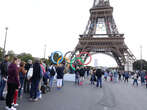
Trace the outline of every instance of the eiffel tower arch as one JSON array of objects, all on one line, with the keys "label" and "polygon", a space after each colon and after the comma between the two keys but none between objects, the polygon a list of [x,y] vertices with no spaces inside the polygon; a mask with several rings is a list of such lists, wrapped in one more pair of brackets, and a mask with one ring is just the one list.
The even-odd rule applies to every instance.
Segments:
[{"label": "eiffel tower arch", "polygon": [[[84,32],[82,35],[80,35],[79,41],[74,51],[75,53],[84,51],[94,53],[103,53],[107,55],[111,56],[115,59],[117,63],[120,68],[124,67],[127,62],[131,62],[133,63],[136,59],[132,52],[131,52],[127,46],[124,41],[124,34],[120,34],[115,23],[115,21],[113,17],[113,7],[110,6],[110,4],[109,0],[94,0],[94,2],[92,7],[90,10],[90,17],[88,23]],[[85,56],[85,60],[86,60],[88,56]]]}]

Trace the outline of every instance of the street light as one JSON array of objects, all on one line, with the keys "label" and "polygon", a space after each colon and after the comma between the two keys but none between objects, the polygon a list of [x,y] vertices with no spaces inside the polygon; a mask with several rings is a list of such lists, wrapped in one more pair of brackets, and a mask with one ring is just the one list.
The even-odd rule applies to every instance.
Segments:
[{"label": "street light", "polygon": [[4,47],[3,54],[3,59],[5,55],[6,42],[7,40],[7,33],[8,27],[6,27],[5,30],[6,30],[5,35]]}]

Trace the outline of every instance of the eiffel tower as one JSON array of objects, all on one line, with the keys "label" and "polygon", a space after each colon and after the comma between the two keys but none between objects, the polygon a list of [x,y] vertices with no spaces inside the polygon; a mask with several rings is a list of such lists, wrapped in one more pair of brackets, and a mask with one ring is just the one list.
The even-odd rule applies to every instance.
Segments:
[{"label": "eiffel tower", "polygon": [[[124,34],[120,34],[115,23],[113,16],[113,7],[110,6],[110,4],[109,0],[94,0],[94,2],[92,7],[90,10],[90,17],[88,23],[84,32],[82,35],[80,35],[79,41],[74,51],[75,53],[84,51],[89,52],[93,55],[93,54],[102,53],[110,56],[114,58],[120,68],[124,68],[124,66],[127,62],[131,62],[133,63],[136,59],[134,55],[132,53],[127,46],[124,41]],[[87,54],[84,59],[86,61],[87,57],[88,58]]]}]

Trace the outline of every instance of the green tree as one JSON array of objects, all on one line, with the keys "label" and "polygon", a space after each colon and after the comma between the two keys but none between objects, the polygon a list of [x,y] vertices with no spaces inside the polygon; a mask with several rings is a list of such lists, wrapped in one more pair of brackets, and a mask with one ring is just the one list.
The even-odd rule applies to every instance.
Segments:
[{"label": "green tree", "polygon": [[34,59],[32,55],[28,53],[22,53],[16,56],[23,61],[28,62],[26,61],[30,60],[34,61]]},{"label": "green tree", "polygon": [[2,61],[3,53],[3,48],[0,47],[0,61]]},{"label": "green tree", "polygon": [[142,64],[142,69],[145,70],[147,70],[147,61],[145,60],[137,60],[137,61],[133,63],[133,66],[134,70],[141,70],[141,66]]}]

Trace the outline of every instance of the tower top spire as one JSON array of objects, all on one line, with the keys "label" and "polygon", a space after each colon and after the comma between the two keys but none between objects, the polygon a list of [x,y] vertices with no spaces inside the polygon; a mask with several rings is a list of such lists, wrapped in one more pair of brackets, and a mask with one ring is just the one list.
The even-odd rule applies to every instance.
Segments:
[{"label": "tower top spire", "polygon": [[109,0],[94,0],[93,7],[106,7],[110,6],[110,4]]}]

